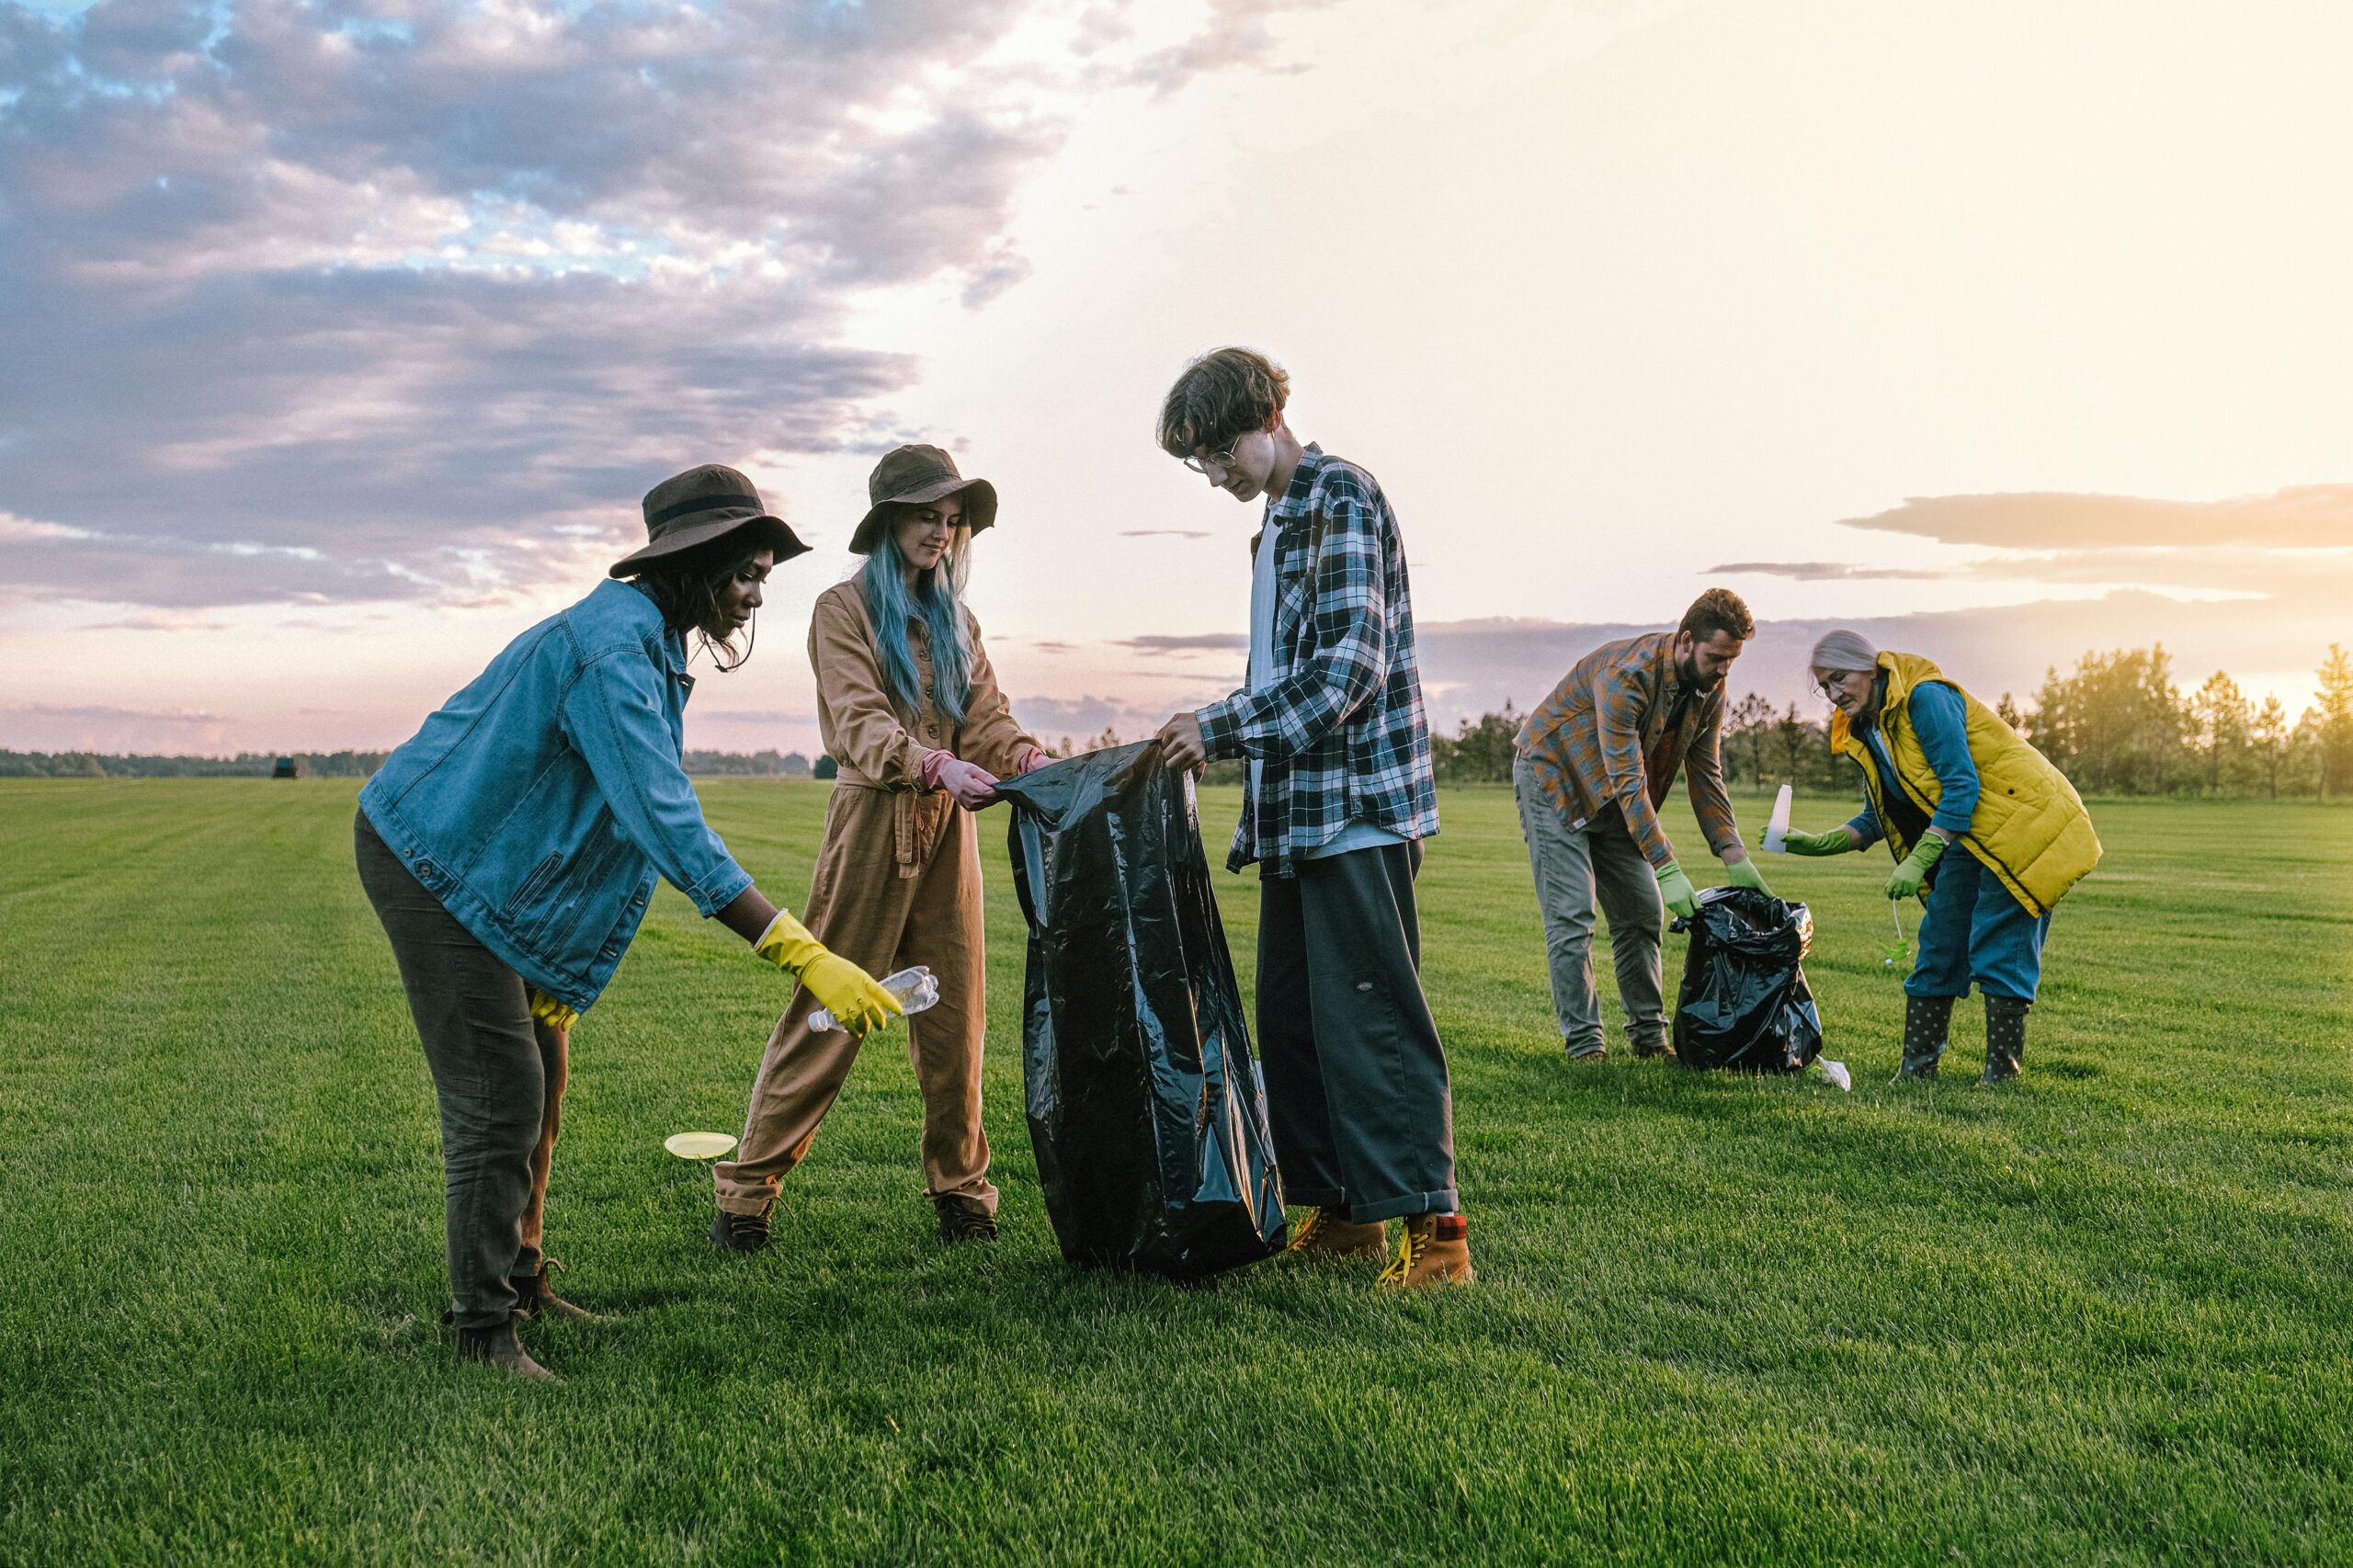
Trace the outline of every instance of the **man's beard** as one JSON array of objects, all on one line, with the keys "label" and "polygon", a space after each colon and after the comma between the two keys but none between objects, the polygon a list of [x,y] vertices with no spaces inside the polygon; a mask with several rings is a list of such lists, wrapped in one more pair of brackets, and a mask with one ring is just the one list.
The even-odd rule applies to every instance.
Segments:
[{"label": "man's beard", "polygon": [[1677,660],[1677,668],[1679,681],[1686,688],[1705,691],[1711,690],[1722,685],[1725,673],[1721,671],[1711,677],[1701,677],[1695,658]]}]

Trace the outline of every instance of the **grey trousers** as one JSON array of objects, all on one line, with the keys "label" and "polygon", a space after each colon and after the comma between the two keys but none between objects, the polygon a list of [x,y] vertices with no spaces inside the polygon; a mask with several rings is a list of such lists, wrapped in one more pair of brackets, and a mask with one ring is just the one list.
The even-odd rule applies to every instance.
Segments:
[{"label": "grey trousers", "polygon": [[1572,1055],[1586,1056],[1604,1051],[1603,1025],[1591,958],[1597,903],[1608,921],[1619,994],[1627,1017],[1626,1033],[1640,1052],[1664,1048],[1667,1035],[1661,950],[1665,910],[1654,871],[1614,804],[1574,827],[1533,778],[1524,755],[1514,761],[1514,786],[1544,926],[1552,990],[1564,1047]]},{"label": "grey trousers", "polygon": [[354,830],[359,879],[389,937],[438,1094],[445,1165],[445,1222],[454,1323],[467,1328],[491,1327],[508,1322],[520,1298],[514,1282],[539,1273],[544,1196],[567,1066],[568,1036],[531,1019],[526,983],[469,932],[403,864],[361,813]]},{"label": "grey trousers", "polygon": [[1458,1209],[1451,1127],[1450,1086],[1443,1049],[1418,977],[1419,937],[1413,883],[1422,856],[1418,842],[1364,848],[1299,863],[1295,878],[1262,880],[1256,978],[1256,1018],[1272,1138],[1287,1201],[1340,1210],[1347,1220],[1360,1223]]}]

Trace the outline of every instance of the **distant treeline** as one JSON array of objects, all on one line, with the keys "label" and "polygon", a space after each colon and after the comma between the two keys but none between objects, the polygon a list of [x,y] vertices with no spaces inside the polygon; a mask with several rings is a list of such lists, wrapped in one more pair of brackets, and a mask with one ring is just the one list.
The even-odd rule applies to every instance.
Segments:
[{"label": "distant treeline", "polygon": [[[2052,667],[2027,709],[2004,692],[1995,710],[2091,793],[2282,797],[2353,795],[2353,655],[2333,643],[2316,672],[2316,699],[2292,723],[2276,696],[2254,704],[2227,673],[2218,671],[2193,691],[2182,691],[2164,647],[2084,654],[2070,675]],[[1814,790],[1847,790],[1855,785],[1851,765],[1829,749],[1825,718],[1804,716],[1795,703],[1781,710],[1753,692],[1731,706],[1723,733],[1727,781],[1760,790],[1787,781]],[[230,758],[0,751],[0,778],[181,777],[268,777],[284,754],[242,754]],[[1454,735],[1432,737],[1436,777],[1447,783],[1508,782],[1521,715],[1507,701],[1502,710],[1462,722]],[[832,778],[834,759],[767,750],[753,754],[688,750],[684,760],[691,775]],[[292,753],[297,774],[311,777],[366,777],[382,764],[385,752]],[[1062,738],[1052,754],[1063,756],[1122,744],[1112,729],[1087,740]],[[1245,765],[1228,760],[1210,766],[1209,783],[1240,783]]]},{"label": "distant treeline", "polygon": [[[382,751],[277,754],[243,753],[232,757],[145,755],[109,755],[82,752],[36,753],[0,750],[0,778],[272,777],[281,760],[290,758],[298,777],[365,778],[380,767],[388,754]],[[815,764],[802,754],[767,750],[749,755],[710,751],[689,751],[685,754],[686,769],[690,775],[795,778],[831,777],[830,759],[820,757]]]},{"label": "distant treeline", "polygon": [[[2065,771],[2081,790],[2093,793],[2279,797],[2353,795],[2353,658],[2334,643],[2316,672],[2316,700],[2291,723],[2276,696],[2254,704],[2227,673],[2219,671],[2186,694],[2173,678],[2170,657],[2163,648],[2085,654],[2067,676],[2052,667],[2027,709],[2005,692],[1995,702],[1995,710]],[[1826,715],[1806,718],[1795,703],[1781,710],[1752,692],[1731,706],[1723,733],[1727,780],[1757,790],[1791,781],[1802,788],[1844,791],[1856,786],[1853,765],[1829,747]],[[1438,778],[1454,783],[1508,781],[1520,716],[1507,702],[1503,711],[1463,722],[1454,736],[1433,739]]]},{"label": "distant treeline", "polygon": [[270,777],[281,758],[290,755],[300,776],[367,778],[381,765],[387,753],[342,751],[332,753],[261,754],[244,753],[230,757],[147,755],[109,755],[82,752],[32,753],[0,750],[0,778]]}]

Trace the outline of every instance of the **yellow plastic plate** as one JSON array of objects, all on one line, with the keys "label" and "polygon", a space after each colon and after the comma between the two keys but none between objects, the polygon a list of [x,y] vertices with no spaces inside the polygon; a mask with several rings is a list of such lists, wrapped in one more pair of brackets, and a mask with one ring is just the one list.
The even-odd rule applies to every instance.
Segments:
[{"label": "yellow plastic plate", "polygon": [[710,1159],[725,1153],[734,1146],[736,1138],[724,1133],[705,1131],[688,1131],[675,1134],[665,1140],[665,1146],[669,1153],[685,1159]]}]

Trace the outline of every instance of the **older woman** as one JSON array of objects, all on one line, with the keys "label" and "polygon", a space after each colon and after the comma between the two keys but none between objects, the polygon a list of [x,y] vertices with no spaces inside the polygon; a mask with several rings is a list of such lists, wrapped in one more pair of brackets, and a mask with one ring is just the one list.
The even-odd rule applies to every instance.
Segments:
[{"label": "older woman", "polygon": [[665,480],[642,501],[649,540],[582,600],[521,634],[392,755],[361,793],[355,834],[359,879],[388,935],[438,1094],[444,1149],[447,1247],[459,1354],[530,1379],[551,1377],[518,1344],[514,1321],[551,1312],[589,1317],[551,1290],[540,1228],[574,1022],[601,994],[634,936],[660,874],[859,1030],[881,1026],[900,1006],[856,964],[832,954],[763,896],[704,820],[680,757],[689,635],[726,671],[749,656],[733,640],[750,631],[771,567],[807,549],[736,470],[709,464]]},{"label": "older woman", "polygon": [[2059,769],[1995,714],[1919,655],[1877,650],[1856,632],[1838,630],[1819,640],[1811,659],[1813,679],[1835,708],[1829,739],[1863,770],[1866,808],[1842,827],[1818,834],[1789,833],[1785,846],[1793,854],[1821,856],[1854,851],[1884,837],[1897,864],[1884,884],[1889,898],[1925,897],[1917,964],[1905,983],[1906,1017],[1900,1080],[1933,1077],[1945,1047],[1953,1003],[1975,983],[1986,1001],[1987,1048],[1983,1085],[2016,1078],[2022,1071],[2026,1017],[2038,991],[2042,949],[2054,904],[2099,861],[2101,846],[2080,797]]}]

